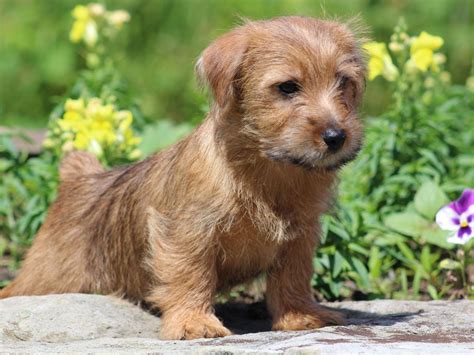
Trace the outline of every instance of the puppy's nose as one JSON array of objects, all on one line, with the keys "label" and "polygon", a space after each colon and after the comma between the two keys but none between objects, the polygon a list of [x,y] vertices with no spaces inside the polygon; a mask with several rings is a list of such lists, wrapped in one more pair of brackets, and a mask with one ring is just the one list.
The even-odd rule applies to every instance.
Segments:
[{"label": "puppy's nose", "polygon": [[329,151],[336,151],[340,149],[344,143],[346,136],[345,131],[341,129],[337,129],[331,128],[324,131],[321,136],[328,147]]}]

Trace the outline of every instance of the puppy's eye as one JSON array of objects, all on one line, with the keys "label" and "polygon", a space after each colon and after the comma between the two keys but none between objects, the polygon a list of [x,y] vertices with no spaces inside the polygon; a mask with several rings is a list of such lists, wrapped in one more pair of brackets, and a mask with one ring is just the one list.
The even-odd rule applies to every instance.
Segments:
[{"label": "puppy's eye", "polygon": [[346,76],[340,76],[338,80],[338,87],[340,90],[344,90],[346,88],[349,81],[349,78]]},{"label": "puppy's eye", "polygon": [[300,88],[298,84],[294,81],[287,81],[278,85],[277,87],[280,93],[281,93],[286,96],[290,96],[300,91]]}]

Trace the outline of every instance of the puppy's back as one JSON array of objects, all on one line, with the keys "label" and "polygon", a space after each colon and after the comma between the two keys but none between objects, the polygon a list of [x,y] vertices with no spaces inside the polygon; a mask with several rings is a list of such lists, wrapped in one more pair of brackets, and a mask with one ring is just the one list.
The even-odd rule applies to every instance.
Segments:
[{"label": "puppy's back", "polygon": [[74,151],[65,157],[61,163],[59,171],[61,181],[73,180],[81,176],[96,174],[104,172],[104,170],[97,158],[91,154],[87,152],[79,151]]}]

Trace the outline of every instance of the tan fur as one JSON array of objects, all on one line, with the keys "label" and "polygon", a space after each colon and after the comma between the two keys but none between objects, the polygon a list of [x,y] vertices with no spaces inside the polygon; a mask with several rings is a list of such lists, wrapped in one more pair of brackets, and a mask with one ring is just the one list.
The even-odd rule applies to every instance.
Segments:
[{"label": "tan fur", "polygon": [[[284,17],[266,21],[249,22],[218,39],[203,52],[196,69],[200,80],[208,85],[215,100],[206,119],[190,136],[170,148],[133,165],[105,171],[93,157],[86,153],[74,153],[66,158],[60,169],[61,183],[58,196],[26,257],[20,275],[1,293],[0,297],[72,292],[118,294],[135,301],[145,300],[163,312],[162,337],[169,339],[187,339],[224,336],[230,333],[213,314],[213,299],[217,292],[263,273],[267,273],[267,301],[277,330],[311,329],[342,322],[340,315],[320,308],[313,301],[310,282],[313,271],[312,260],[318,238],[319,216],[330,207],[337,167],[354,157],[361,144],[363,130],[355,112],[363,90],[365,69],[357,41],[344,24],[301,17]],[[333,153],[328,150],[320,134],[329,127],[338,127],[346,130],[347,138],[341,150]],[[302,90],[292,97],[284,97],[278,89],[279,82],[297,80]],[[339,85],[342,75],[348,78],[346,86]]]}]

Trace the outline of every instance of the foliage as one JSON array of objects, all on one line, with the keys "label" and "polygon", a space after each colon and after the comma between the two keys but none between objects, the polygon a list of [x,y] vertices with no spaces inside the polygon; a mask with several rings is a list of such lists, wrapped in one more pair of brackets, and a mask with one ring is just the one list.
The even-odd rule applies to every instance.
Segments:
[{"label": "foliage", "polygon": [[105,164],[109,166],[120,163],[126,163],[137,159],[142,155],[137,147],[141,139],[134,135],[132,128],[134,121],[134,115],[131,110],[118,108],[131,106],[136,117],[140,118],[138,125],[144,121],[143,116],[137,105],[130,98],[125,82],[121,78],[109,53],[108,49],[112,41],[118,34],[124,23],[130,21],[130,15],[124,10],[108,11],[101,3],[91,3],[86,6],[78,5],[73,9],[72,14],[75,20],[70,31],[70,38],[71,42],[81,45],[80,52],[86,59],[87,68],[82,72],[69,95],[75,99],[68,98],[54,109],[50,117],[48,136],[43,145],[58,157],[73,150],[85,150],[93,154]]},{"label": "foliage", "polygon": [[[468,75],[472,58],[472,13],[472,0],[416,0],[404,1],[368,0],[337,0],[325,1],[303,0],[167,0],[146,1],[142,0],[108,0],[100,2],[115,10],[122,8],[130,12],[131,20],[107,47],[111,57],[117,58],[116,65],[134,92],[144,113],[153,121],[163,118],[168,118],[176,122],[188,121],[200,113],[200,106],[206,103],[206,98],[198,92],[194,78],[194,63],[200,52],[215,38],[240,22],[240,16],[252,19],[260,19],[284,15],[304,15],[308,16],[345,19],[359,14],[363,23],[370,28],[369,36],[376,38],[388,38],[398,18],[403,15],[411,25],[414,33],[424,30],[430,33],[443,34],[445,52],[449,59],[446,65],[455,83],[463,83]],[[86,65],[87,57],[76,55],[76,48],[67,44],[71,26],[75,19],[67,15],[75,5],[88,2],[75,0],[1,0],[0,5],[0,83],[7,83],[0,86],[0,125],[45,127],[49,114],[58,102],[58,98],[77,80],[77,71]],[[364,111],[372,115],[385,111],[390,96],[389,89],[382,81],[371,83],[367,91]]]},{"label": "foliage", "polygon": [[55,198],[57,185],[57,165],[53,156],[47,153],[40,158],[28,158],[26,154],[17,151],[12,142],[13,133],[1,133],[0,138],[0,174],[2,182],[0,186],[0,255],[9,254],[12,259],[12,267],[15,267],[29,245],[45,217],[48,207]]},{"label": "foliage", "polygon": [[[432,57],[429,65],[412,65],[416,52],[410,48],[426,35],[410,39],[402,22],[396,29],[390,48],[396,48],[395,61],[385,59],[385,64],[393,65],[387,77],[383,68],[372,66],[387,80],[393,80],[394,105],[388,112],[367,122],[366,144],[359,158],[343,172],[340,188],[340,202],[336,213],[324,219],[323,245],[315,259],[317,274],[314,280],[314,287],[329,299],[353,296],[355,290],[362,290],[364,298],[437,298],[473,295],[473,287],[466,282],[467,265],[474,262],[471,242],[455,254],[452,246],[446,242],[447,235],[434,224],[435,212],[448,201],[448,196],[453,200],[465,188],[474,185],[473,134],[467,127],[474,108],[474,92],[467,87],[453,86],[446,82],[446,73],[442,72],[442,63],[434,61],[434,52],[424,54]],[[403,45],[398,41],[405,37]],[[383,55],[390,56],[386,49]],[[393,43],[401,44],[398,48]]]},{"label": "foliage", "polygon": [[146,156],[166,147],[182,138],[192,131],[194,127],[193,125],[186,123],[176,124],[167,120],[163,120],[146,126],[143,132],[143,140],[139,147]]},{"label": "foliage", "polygon": [[[58,180],[58,163],[63,155],[73,150],[85,150],[94,154],[107,166],[132,162],[142,155],[137,147],[141,140],[133,131],[132,123],[138,131],[145,121],[143,115],[131,97],[126,86],[109,55],[108,47],[129,15],[122,10],[108,11],[101,4],[92,4],[87,7],[78,5],[71,13],[75,19],[71,33],[71,41],[81,46],[79,50],[87,59],[87,68],[81,72],[71,90],[59,102],[51,113],[47,136],[43,144],[45,150],[40,156],[29,159],[25,153],[18,152],[13,146],[11,133],[0,134],[0,170],[2,177],[0,188],[0,255],[9,255],[14,267],[22,256],[25,247],[29,246],[33,238],[43,221],[48,207],[55,197]],[[22,139],[27,137],[16,137]]]}]

